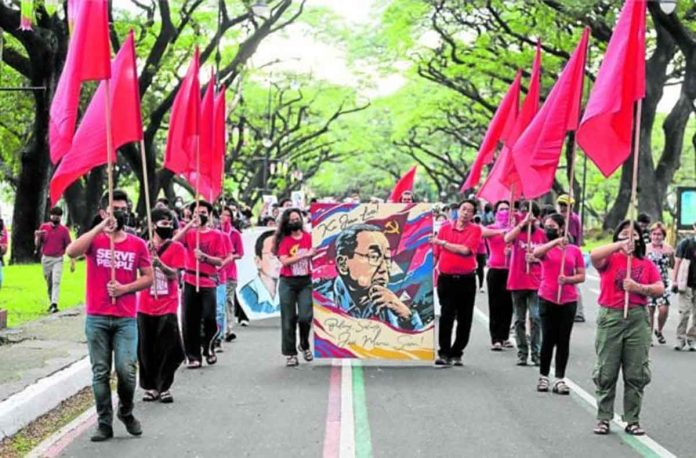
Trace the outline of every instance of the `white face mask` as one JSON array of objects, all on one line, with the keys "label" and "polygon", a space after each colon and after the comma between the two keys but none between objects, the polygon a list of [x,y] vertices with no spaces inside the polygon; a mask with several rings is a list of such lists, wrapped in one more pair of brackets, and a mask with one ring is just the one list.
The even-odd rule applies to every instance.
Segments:
[{"label": "white face mask", "polygon": [[442,222],[440,221],[436,221],[433,223],[433,227],[434,233],[438,233],[442,225]]}]

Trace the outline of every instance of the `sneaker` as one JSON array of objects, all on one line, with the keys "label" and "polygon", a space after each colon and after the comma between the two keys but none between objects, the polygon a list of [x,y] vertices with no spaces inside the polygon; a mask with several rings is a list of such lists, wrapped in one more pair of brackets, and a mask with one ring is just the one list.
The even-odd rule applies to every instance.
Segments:
[{"label": "sneaker", "polygon": [[505,340],[502,345],[503,345],[503,348],[509,348],[507,349],[514,348],[514,344],[509,340]]},{"label": "sneaker", "polygon": [[654,332],[655,336],[660,344],[665,344],[666,342],[666,340],[664,336],[660,331],[656,329]]},{"label": "sneaker", "polygon": [[100,442],[105,441],[113,437],[113,431],[111,427],[103,426],[99,425],[93,434],[89,439],[93,442]]},{"label": "sneaker", "polygon": [[138,436],[142,435],[142,428],[140,422],[135,418],[133,414],[127,415],[129,416],[124,416],[119,413],[118,412],[117,416],[120,421],[122,421],[125,426],[128,433],[134,436]]},{"label": "sneaker", "polygon": [[244,327],[248,327],[249,325],[249,321],[247,320],[241,320],[239,324]]},{"label": "sneaker", "polygon": [[288,356],[286,360],[286,367],[294,367],[299,365],[299,362],[297,356],[293,355],[289,356]]},{"label": "sneaker", "polygon": [[674,350],[679,351],[685,350],[687,345],[685,341],[680,339],[676,345],[675,344]]},{"label": "sneaker", "polygon": [[491,350],[494,351],[501,351],[503,350],[503,346],[500,342],[496,342],[492,345]]},{"label": "sneaker", "polygon": [[213,346],[215,353],[220,353],[224,352],[224,351],[221,340],[216,340],[213,345]]},{"label": "sneaker", "polygon": [[49,306],[48,310],[48,313],[57,313],[59,310],[57,304],[53,303]]},{"label": "sneaker", "polygon": [[228,343],[236,339],[237,337],[235,333],[233,332],[231,332],[227,334],[225,338],[225,342],[229,342]]},{"label": "sneaker", "polygon": [[452,365],[458,367],[462,367],[463,365],[462,358],[460,357],[452,357],[451,360]]},{"label": "sneaker", "polygon": [[435,361],[435,366],[440,367],[449,367],[453,364],[452,363],[450,359],[446,357],[438,357]]},{"label": "sneaker", "polygon": [[540,358],[537,356],[532,356],[531,361],[533,366],[540,366]]},{"label": "sneaker", "polygon": [[689,340],[688,339],[686,344],[687,346],[689,351],[696,351],[696,343],[693,341]]},{"label": "sneaker", "polygon": [[526,356],[518,356],[517,362],[516,365],[519,366],[527,366],[528,363],[527,358]]}]

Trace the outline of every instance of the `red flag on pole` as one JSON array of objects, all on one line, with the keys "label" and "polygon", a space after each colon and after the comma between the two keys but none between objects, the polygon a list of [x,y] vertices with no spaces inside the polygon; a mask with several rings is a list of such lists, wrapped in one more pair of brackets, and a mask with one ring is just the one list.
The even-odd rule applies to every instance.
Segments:
[{"label": "red flag on pole", "polygon": [[634,118],[634,103],[645,96],[645,54],[646,0],[626,0],[607,48],[576,136],[578,143],[603,174],[608,177],[622,164],[628,159],[631,151],[632,130]]},{"label": "red flag on pole", "polygon": [[226,150],[226,143],[227,139],[226,130],[226,108],[225,95],[226,89],[223,85],[215,99],[214,108],[213,156],[213,161],[211,182],[212,184],[213,199],[219,197],[222,192],[223,183],[224,165]]},{"label": "red flag on pole", "polygon": [[[200,138],[199,142],[200,160],[200,186],[199,193],[207,199],[212,200],[213,189],[212,188],[212,172],[214,156],[213,146],[214,140],[214,114],[215,92],[215,76],[211,69],[211,76],[200,106]],[[193,186],[195,186],[196,180],[196,159],[194,154],[191,154],[187,170],[181,175]]]},{"label": "red flag on pole", "polygon": [[164,163],[164,167],[176,174],[182,174],[187,172],[191,161],[195,161],[195,138],[198,134],[200,111],[200,85],[198,77],[199,69],[199,52],[197,47],[193,59],[185,76],[181,83],[171,111]]},{"label": "red flag on pole", "polygon": [[510,165],[511,160],[509,148],[503,148],[487,178],[477,194],[477,196],[484,199],[489,202],[494,203],[503,200],[507,200],[511,198],[518,200],[521,196],[521,186],[519,182],[514,182],[509,185],[505,183],[505,171],[512,168],[514,169],[514,165]]},{"label": "red flag on pole", "polygon": [[110,78],[110,50],[108,28],[108,6],[106,0],[81,0],[79,5],[74,34],[71,36],[63,70],[55,91],[50,110],[49,131],[50,156],[53,163],[57,163],[68,151],[72,143],[78,113],[81,82],[89,80],[100,80]]},{"label": "red flag on pole", "polygon": [[[107,163],[106,122],[104,115],[106,100],[105,82],[101,82],[84,115],[74,137],[71,148],[65,155],[54,173],[50,185],[51,202],[54,206],[67,187],[80,177],[93,168]],[[112,63],[111,92],[112,130],[114,148],[142,139],[142,127],[138,88],[138,82],[133,31],[131,31]]]},{"label": "red flag on pole", "polygon": [[480,180],[483,167],[493,162],[495,152],[500,141],[506,139],[511,132],[518,114],[519,108],[519,101],[521,81],[521,71],[518,71],[513,81],[495,113],[490,123],[476,158],[472,166],[468,176],[461,188],[462,192],[477,186]]},{"label": "red flag on pole", "polygon": [[408,191],[412,191],[414,185],[416,169],[418,167],[413,166],[410,170],[403,175],[396,184],[393,189],[387,202],[394,203],[399,203],[404,192]]},{"label": "red flag on pole", "polygon": [[511,157],[516,170],[519,175],[523,193],[526,198],[531,199],[541,196],[551,189],[567,132],[577,128],[582,95],[586,55],[590,31],[586,28],[579,43],[541,109],[515,144],[512,150]]}]

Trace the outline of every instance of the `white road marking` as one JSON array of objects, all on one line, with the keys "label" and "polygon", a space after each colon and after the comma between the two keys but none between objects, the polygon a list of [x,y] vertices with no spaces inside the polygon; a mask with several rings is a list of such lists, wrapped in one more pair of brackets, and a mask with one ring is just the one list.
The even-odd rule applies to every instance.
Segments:
[{"label": "white road marking", "polygon": [[353,400],[352,373],[352,361],[349,359],[342,359],[342,369],[341,374],[342,378],[341,391],[341,421],[339,458],[354,458],[356,449],[355,444],[354,419]]},{"label": "white road marking", "polygon": [[[629,436],[637,441],[660,457],[669,458],[676,458],[676,456],[647,435],[642,436]],[[565,380],[569,388],[577,395],[577,399],[581,399],[591,406],[595,411],[597,407],[595,398],[577,384],[570,379],[566,377]],[[489,322],[489,317],[479,308],[475,306],[475,314],[478,320],[487,325]],[[627,426],[616,413],[612,422],[622,430]]]}]

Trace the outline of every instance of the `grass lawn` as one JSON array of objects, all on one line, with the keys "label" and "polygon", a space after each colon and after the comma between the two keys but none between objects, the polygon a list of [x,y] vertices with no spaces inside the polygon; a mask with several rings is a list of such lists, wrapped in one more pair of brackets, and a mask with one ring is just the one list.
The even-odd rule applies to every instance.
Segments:
[{"label": "grass lawn", "polygon": [[[27,265],[12,265],[3,267],[3,284],[0,290],[0,308],[8,310],[8,326],[13,327],[25,322],[47,315],[47,309],[49,305],[45,281],[43,277],[41,264],[31,264]],[[69,262],[65,260],[61,286],[59,309],[63,310],[84,303],[85,273],[85,261],[78,262],[74,273],[69,272]]]}]

